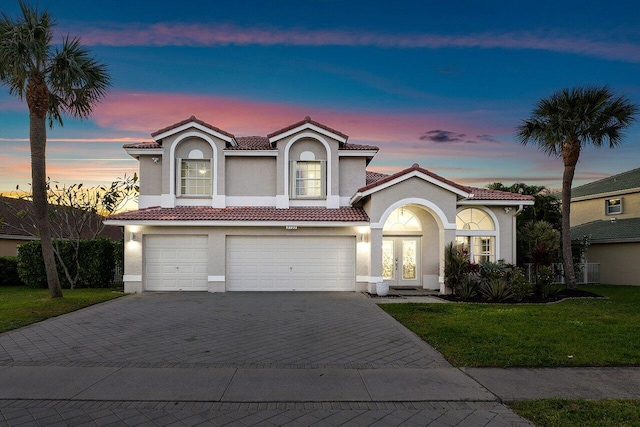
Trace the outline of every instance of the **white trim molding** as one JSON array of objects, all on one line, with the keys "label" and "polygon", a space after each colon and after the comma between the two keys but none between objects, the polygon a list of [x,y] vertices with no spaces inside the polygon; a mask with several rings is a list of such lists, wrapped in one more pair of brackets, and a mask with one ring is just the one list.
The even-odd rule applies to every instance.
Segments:
[{"label": "white trim molding", "polygon": [[481,206],[479,205],[488,206],[511,206],[528,205],[526,206],[534,205],[534,200],[490,200],[472,199],[470,200],[461,200],[457,202],[457,206],[463,206],[467,207],[472,206]]},{"label": "white trim molding", "polygon": [[339,148],[338,152],[338,156],[343,157],[372,157],[376,155],[378,151],[376,150],[340,150]]},{"label": "white trim molding", "polygon": [[130,226],[134,225],[141,226],[163,226],[206,227],[210,226],[229,227],[279,227],[294,226],[300,229],[311,227],[327,227],[331,228],[354,227],[368,227],[369,223],[364,221],[360,222],[317,221],[229,221],[187,220],[183,221],[177,220],[106,220],[102,222],[106,225],[123,226]]},{"label": "white trim molding", "polygon": [[123,282],[141,282],[142,280],[142,275],[123,275]]},{"label": "white trim molding", "polygon": [[225,276],[208,276],[207,278],[208,282],[225,282],[226,279]]},{"label": "white trim molding", "polygon": [[189,122],[176,128],[167,131],[155,136],[154,139],[156,141],[160,141],[167,137],[181,132],[191,128],[194,128],[202,132],[220,139],[233,145],[237,145],[237,142],[232,138],[226,135],[199,124],[193,121]]},{"label": "white trim molding", "polygon": [[144,149],[138,148],[125,148],[126,153],[132,157],[136,158],[140,156],[141,155],[157,155],[162,156],[164,152],[163,148]]},{"label": "white trim molding", "polygon": [[380,221],[376,223],[371,223],[371,229],[382,229],[386,221],[392,212],[398,208],[409,204],[418,205],[426,208],[434,214],[434,216],[441,227],[446,230],[456,230],[456,222],[451,223],[442,209],[436,204],[429,200],[418,198],[405,198],[390,205],[381,216]]},{"label": "white trim molding", "polygon": [[326,197],[328,198],[332,195],[331,188],[331,174],[332,170],[331,151],[330,145],[322,136],[309,132],[304,132],[290,139],[284,149],[284,196],[288,199],[290,198],[289,165],[290,158],[289,157],[289,153],[292,145],[301,139],[306,138],[314,139],[319,142],[325,147],[326,153],[326,190]]},{"label": "white trim molding", "polygon": [[342,143],[346,143],[347,139],[341,136],[317,126],[310,123],[304,123],[297,127],[282,133],[269,138],[269,142],[272,143],[305,130],[312,130],[325,136],[329,137]]},{"label": "white trim molding", "polygon": [[208,135],[197,132],[187,132],[176,139],[172,145],[171,145],[169,161],[170,172],[169,176],[170,182],[170,195],[176,195],[176,170],[175,151],[177,146],[184,140],[188,138],[199,138],[209,143],[213,152],[213,156],[211,168],[212,182],[212,196],[214,197],[218,195],[218,175],[219,171],[218,154],[218,150],[216,144]]},{"label": "white trim molding", "polygon": [[278,150],[224,150],[224,157],[230,156],[234,156],[257,157],[263,157],[267,156],[276,157],[278,156]]}]

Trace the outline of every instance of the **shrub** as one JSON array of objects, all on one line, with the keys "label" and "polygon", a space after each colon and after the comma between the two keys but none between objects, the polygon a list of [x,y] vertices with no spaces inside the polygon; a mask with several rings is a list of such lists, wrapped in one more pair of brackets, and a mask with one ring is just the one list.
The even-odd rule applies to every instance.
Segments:
[{"label": "shrub", "polygon": [[18,272],[18,256],[6,256],[4,257],[0,257],[0,286],[23,286],[24,284],[20,278]]},{"label": "shrub", "polygon": [[513,297],[511,290],[508,284],[504,279],[494,278],[483,283],[480,288],[480,292],[487,300],[499,302],[504,301]]},{"label": "shrub", "polygon": [[[108,287],[112,284],[115,266],[114,251],[114,245],[110,239],[92,239],[90,240],[81,240],[78,253],[78,260],[75,259],[75,251],[71,242],[62,240],[55,242],[60,256],[62,257],[73,278],[80,269],[75,287]],[[18,272],[23,282],[29,286],[37,288],[47,288],[46,274],[39,241],[31,241],[20,246],[18,256]],[[62,287],[68,289],[71,285],[61,265],[56,258],[56,264]]]},{"label": "shrub", "polygon": [[539,266],[537,272],[537,276],[536,285],[538,293],[544,298],[551,297],[555,295],[559,292],[559,288],[554,284],[554,274],[551,268],[546,266]]},{"label": "shrub", "polygon": [[516,267],[511,274],[509,278],[509,282],[510,288],[514,298],[519,301],[526,297],[531,295],[535,289],[534,285],[526,279],[522,269]]},{"label": "shrub", "polygon": [[457,295],[463,300],[469,300],[476,296],[478,289],[479,285],[479,281],[475,277],[471,275],[467,275],[467,276],[463,278],[461,283],[457,289]]},{"label": "shrub", "polygon": [[459,295],[460,289],[464,280],[468,277],[470,270],[469,256],[457,248],[453,242],[450,242],[445,248],[445,266],[444,270],[445,278],[445,285],[451,289],[454,294]]},{"label": "shrub", "polygon": [[481,262],[479,268],[480,275],[483,282],[487,282],[496,279],[504,279],[513,271],[513,266],[504,262],[502,259],[496,262],[486,261]]}]

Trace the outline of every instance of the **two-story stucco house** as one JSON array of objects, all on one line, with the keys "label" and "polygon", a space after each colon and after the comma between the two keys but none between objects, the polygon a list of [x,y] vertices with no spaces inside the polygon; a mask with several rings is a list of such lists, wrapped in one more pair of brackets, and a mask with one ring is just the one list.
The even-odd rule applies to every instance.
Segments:
[{"label": "two-story stucco house", "polygon": [[572,239],[580,240],[586,236],[590,241],[585,255],[587,262],[600,264],[600,282],[605,284],[640,285],[640,270],[637,265],[640,254],[640,167],[577,187],[572,189],[571,208]]},{"label": "two-story stucco house", "polygon": [[124,145],[125,152],[139,160],[140,189],[139,210],[111,216],[106,223],[125,227],[125,264],[124,279],[126,292],[185,290],[218,292],[237,291],[372,291],[377,283],[384,280],[392,286],[408,286],[446,291],[443,283],[444,247],[450,242],[457,242],[468,250],[473,261],[504,259],[515,263],[515,215],[525,205],[533,204],[532,197],[464,186],[434,174],[416,164],[392,175],[369,172],[366,168],[378,151],[378,147],[348,143],[348,135],[308,118],[265,136],[239,137],[193,117],[152,133],[153,142]]}]

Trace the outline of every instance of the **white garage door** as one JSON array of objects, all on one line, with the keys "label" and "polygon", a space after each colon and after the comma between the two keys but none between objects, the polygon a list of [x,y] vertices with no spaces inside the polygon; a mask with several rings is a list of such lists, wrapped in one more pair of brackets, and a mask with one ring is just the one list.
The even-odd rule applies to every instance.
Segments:
[{"label": "white garage door", "polygon": [[199,235],[189,236],[167,235],[150,235],[145,237],[145,289],[151,291],[206,291],[208,275],[208,237]]},{"label": "white garage door", "polygon": [[355,291],[355,239],[350,237],[270,237],[234,236],[227,238],[227,270],[226,274],[227,290],[234,291]]}]

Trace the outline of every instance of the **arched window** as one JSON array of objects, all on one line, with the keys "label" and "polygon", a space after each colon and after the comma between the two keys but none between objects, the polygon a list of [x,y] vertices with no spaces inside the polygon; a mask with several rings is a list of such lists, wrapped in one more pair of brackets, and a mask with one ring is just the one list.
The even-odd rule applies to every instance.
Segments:
[{"label": "arched window", "polygon": [[383,231],[398,232],[421,231],[421,227],[420,223],[413,213],[403,207],[400,207],[392,212],[387,219],[383,228]]},{"label": "arched window", "polygon": [[479,263],[487,261],[495,262],[496,258],[496,240],[497,236],[496,227],[493,220],[489,214],[482,209],[474,208],[467,208],[458,212],[456,219],[456,240],[458,248],[468,253],[472,263]]}]

